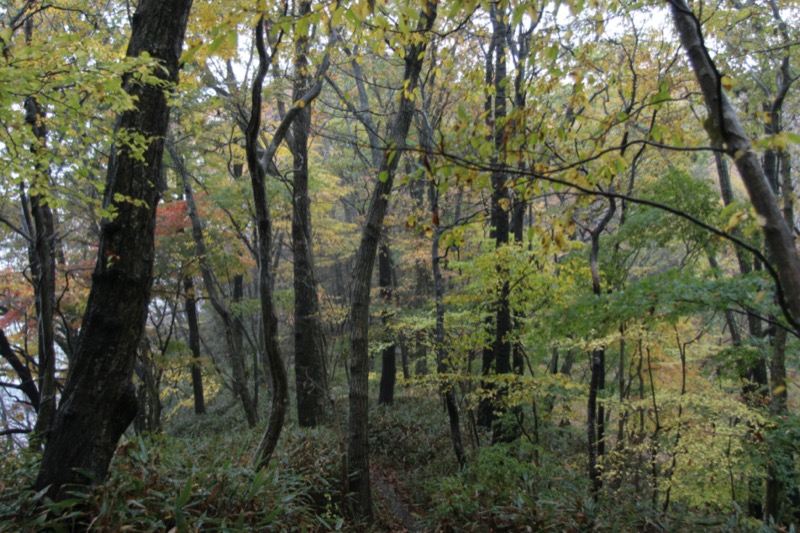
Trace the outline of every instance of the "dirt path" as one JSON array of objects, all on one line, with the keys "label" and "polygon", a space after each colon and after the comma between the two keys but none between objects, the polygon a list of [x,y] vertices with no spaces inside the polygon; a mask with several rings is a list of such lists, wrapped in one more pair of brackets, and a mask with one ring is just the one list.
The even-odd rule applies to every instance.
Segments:
[{"label": "dirt path", "polygon": [[410,508],[407,495],[403,493],[399,483],[393,471],[384,465],[373,465],[371,469],[371,475],[376,497],[380,499],[386,509],[392,516],[381,516],[378,521],[386,527],[388,531],[397,532],[406,531],[414,533],[426,531],[424,527],[415,517]]}]

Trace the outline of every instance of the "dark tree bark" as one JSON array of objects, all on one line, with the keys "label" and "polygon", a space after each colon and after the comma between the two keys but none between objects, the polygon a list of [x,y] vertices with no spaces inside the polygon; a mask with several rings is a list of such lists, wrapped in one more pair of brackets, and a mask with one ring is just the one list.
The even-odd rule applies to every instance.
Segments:
[{"label": "dark tree bark", "polygon": [[[143,332],[151,289],[154,246],[155,211],[159,198],[164,143],[169,119],[168,93],[162,87],[138,82],[128,75],[123,81],[125,90],[137,98],[137,108],[120,114],[115,131],[128,130],[144,136],[150,143],[140,158],[121,145],[116,145],[111,152],[103,207],[115,210],[117,216],[102,223],[98,257],[82,327],[80,345],[68,377],[50,435],[47,441],[35,486],[38,491],[46,487],[50,496],[57,499],[64,497],[72,484],[85,485],[104,480],[119,438],[135,416],[136,400],[132,377],[135,354]],[[171,84],[177,83],[179,59],[192,0],[142,0],[133,18],[131,39],[126,53],[130,58],[146,52],[162,64],[152,74]]]},{"label": "dark tree bark", "polygon": [[[369,399],[368,392],[369,357],[368,348],[369,314],[371,281],[378,245],[396,170],[398,166],[414,114],[414,100],[412,95],[417,86],[427,44],[426,39],[419,39],[405,48],[405,69],[399,107],[390,129],[389,144],[383,151],[375,188],[372,194],[355,262],[351,306],[351,348],[349,405],[348,476],[349,490],[355,497],[355,513],[358,517],[371,522],[373,518],[369,465],[368,412]],[[431,29],[437,15],[437,2],[428,1],[420,14],[417,33],[424,34]]]},{"label": "dark tree bark", "polygon": [[20,381],[19,388],[25,395],[33,408],[38,411],[40,402],[40,394],[34,378],[29,368],[20,359],[12,347],[7,338],[3,329],[0,329],[0,355],[7,360],[17,375]]},{"label": "dark tree bark", "polygon": [[[40,400],[37,410],[37,418],[30,444],[32,448],[39,449],[51,426],[56,412],[56,368],[55,335],[53,319],[55,311],[55,280],[56,264],[55,257],[56,241],[54,216],[45,193],[37,192],[31,194],[29,203],[33,225],[31,235],[33,239],[29,253],[31,260],[31,270],[34,277],[34,297],[37,316],[38,342],[38,385]],[[50,169],[44,160],[47,135],[45,123],[45,113],[36,96],[29,96],[24,101],[26,123],[31,127],[35,140],[30,149],[36,159],[31,188],[40,191],[50,189]],[[31,43],[33,29],[33,16],[25,24],[26,42]]]},{"label": "dark tree bark", "polygon": [[[505,169],[505,145],[509,133],[507,119],[507,79],[506,51],[508,28],[504,4],[492,2],[490,14],[493,28],[492,47],[494,51],[493,106],[493,118],[491,122],[493,129],[495,152],[492,159],[492,175],[491,220],[496,249],[500,249],[509,243],[510,228],[508,204],[507,175]],[[512,351],[510,338],[513,324],[509,300],[510,288],[504,274],[502,265],[497,265],[497,271],[502,280],[494,300],[495,318],[491,352],[484,350],[483,375],[498,375],[512,373],[511,356]],[[507,394],[507,386],[494,386],[495,392],[491,400],[485,399],[482,403],[479,420],[486,426],[492,425],[492,442],[510,442],[517,437],[517,427],[497,420],[497,415],[506,413],[505,398]]]},{"label": "dark tree bark", "polygon": [[[709,114],[705,124],[713,147],[718,147],[732,158],[746,188],[764,235],[770,265],[765,265],[776,280],[776,299],[795,335],[800,334],[800,262],[794,240],[791,221],[787,221],[776,199],[777,173],[774,168],[775,158],[770,154],[761,162],[722,87],[722,77],[709,53],[704,41],[700,22],[685,0],[669,0],[674,23],[703,94]],[[764,517],[768,521],[777,504],[772,500],[780,490],[770,483],[779,483],[768,471],[767,499]],[[780,89],[771,106],[771,130],[776,133],[780,128],[779,120],[783,97]],[[786,41],[786,26],[774,1],[770,3],[779,28]],[[788,54],[781,65],[783,82],[789,84],[793,79],[788,70]],[[756,367],[752,377],[757,381],[767,373],[763,363]],[[758,513],[761,501],[749,506],[751,516]],[[773,357],[773,368],[777,357],[779,365],[783,357],[779,346]],[[730,187],[722,186],[723,198],[730,195]],[[717,156],[718,168],[721,158]],[[781,369],[774,369],[779,375]],[[788,84],[781,89],[788,89]]]},{"label": "dark tree bark", "polygon": [[[598,394],[605,389],[605,347],[601,346],[593,350],[591,354],[591,374],[587,410],[587,434],[589,453],[589,477],[592,484],[592,496],[596,499],[602,484],[598,463],[605,451],[605,411],[603,403],[597,401]],[[601,285],[598,261],[599,245],[599,238],[613,216],[616,208],[615,200],[611,197],[609,208],[598,224],[590,233],[592,245],[590,255],[590,260],[593,294],[598,297],[601,295]]]},{"label": "dark tree bark", "polygon": [[[309,179],[308,162],[308,139],[311,123],[311,105],[306,105],[298,113],[292,124],[292,134],[288,144],[293,156],[293,202],[292,233],[294,268],[295,369],[296,379],[298,419],[301,427],[315,427],[325,421],[329,403],[329,390],[323,331],[313,260],[310,203],[308,188]],[[296,37],[295,48],[295,76],[293,101],[297,101],[308,92],[310,85],[309,60],[309,39],[306,34]],[[311,0],[299,1],[297,17],[307,17],[311,10]]]},{"label": "dark tree bark", "polygon": [[187,276],[184,280],[184,307],[187,318],[189,347],[192,353],[192,362],[190,367],[193,393],[195,415],[205,414],[204,391],[202,377],[202,369],[200,363],[200,338],[194,281],[191,276]]},{"label": "dark tree bark", "polygon": [[138,408],[134,423],[134,428],[137,434],[148,433],[159,433],[161,429],[161,420],[162,404],[160,398],[161,371],[156,366],[150,344],[145,335],[140,344],[140,348],[134,370],[140,382],[137,391],[137,400]]},{"label": "dark tree bark", "polygon": [[[768,462],[763,515],[764,523],[783,523],[784,505],[787,482],[785,471],[789,469],[784,466],[783,473],[777,464],[788,465],[794,463],[793,451],[783,446],[773,450],[775,459]],[[772,339],[773,353],[770,363],[770,381],[769,385],[770,403],[770,413],[775,417],[786,416],[788,396],[787,392],[786,347],[789,332],[782,328],[776,328]],[[793,201],[794,188],[792,181],[790,152],[785,148],[781,150],[775,150],[775,165],[773,183],[773,189],[781,192],[783,203],[783,217],[789,227],[793,226],[794,216]],[[789,56],[787,52],[781,64],[781,73],[778,91],[770,107],[770,124],[771,134],[782,131],[783,102],[793,80],[789,66]],[[785,42],[789,40],[784,23],[774,1],[770,1],[774,15],[780,24]]]},{"label": "dark tree bark", "polygon": [[[483,393],[480,399],[477,411],[477,424],[485,430],[491,430],[495,418],[494,413],[494,406],[491,398],[494,389],[493,382],[489,380],[482,380],[480,387]],[[495,349],[494,334],[496,330],[491,314],[492,309],[489,309],[484,321],[488,340],[482,351],[482,366],[481,370],[484,377],[489,376],[493,371],[495,364]],[[485,59],[485,87],[489,87],[494,83],[495,75],[495,48],[497,44],[497,36],[493,34]],[[487,117],[487,123],[491,126],[494,113],[493,95],[487,94],[484,104],[484,111]],[[496,218],[497,212],[494,203],[494,197],[490,206],[490,238],[496,238]],[[494,143],[494,136],[486,140]],[[495,24],[493,19],[493,29]]]},{"label": "dark tree bark", "polygon": [[[381,365],[381,377],[379,391],[378,403],[385,405],[392,405],[396,380],[396,345],[393,341],[382,350]],[[380,246],[378,259],[379,269],[379,283],[381,298],[388,306],[391,303],[392,297],[392,266],[391,252],[388,244],[384,241]],[[384,327],[388,325],[388,316],[384,313],[383,318]]]},{"label": "dark tree bark", "polygon": [[266,194],[266,174],[265,167],[259,160],[258,147],[258,137],[261,126],[261,110],[263,82],[273,56],[268,56],[264,42],[264,21],[262,16],[255,28],[255,38],[259,61],[251,92],[251,112],[245,135],[247,163],[251,179],[256,216],[256,223],[258,243],[259,289],[265,346],[272,384],[270,414],[265,432],[252,457],[252,462],[257,470],[264,469],[268,466],[282,430],[288,405],[288,379],[279,348],[277,336],[277,318],[274,306],[270,259],[272,227]]},{"label": "dark tree bark", "polygon": [[[453,380],[447,377],[451,371],[445,341],[444,281],[441,270],[441,257],[439,249],[440,240],[443,230],[439,225],[438,206],[438,198],[433,203],[433,237],[431,247],[432,266],[434,285],[436,313],[435,340],[434,348],[437,362],[437,370],[440,375],[440,392],[444,399],[445,406],[448,416],[451,441],[460,469],[466,467],[466,458],[460,426],[460,417]],[[434,198],[439,194],[434,191]]]}]

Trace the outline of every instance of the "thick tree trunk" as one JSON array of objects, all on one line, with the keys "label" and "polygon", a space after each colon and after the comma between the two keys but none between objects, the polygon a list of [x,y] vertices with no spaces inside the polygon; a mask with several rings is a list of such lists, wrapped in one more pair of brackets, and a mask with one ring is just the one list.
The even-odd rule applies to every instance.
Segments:
[{"label": "thick tree trunk", "polygon": [[[369,357],[368,348],[369,314],[371,279],[377,252],[378,245],[396,170],[398,166],[414,114],[414,92],[417,86],[427,44],[423,38],[406,47],[403,87],[397,113],[390,128],[389,145],[384,151],[375,186],[372,194],[355,262],[351,306],[351,343],[349,411],[348,470],[349,491],[355,496],[355,515],[370,522],[373,518],[369,465],[368,418],[369,397],[368,392]],[[423,35],[432,28],[437,12],[438,3],[429,0],[422,10],[417,30]]]},{"label": "thick tree trunk", "polygon": [[[116,124],[116,131],[127,131],[144,136],[150,142],[141,157],[120,145],[114,146],[110,157],[104,206],[115,209],[117,216],[102,223],[98,257],[82,327],[80,345],[66,383],[50,436],[47,440],[35,487],[39,491],[47,486],[50,497],[62,499],[73,484],[86,485],[102,481],[106,477],[110,462],[120,437],[136,415],[136,400],[132,377],[136,351],[142,335],[150,296],[154,250],[155,211],[160,197],[159,181],[161,177],[164,142],[169,120],[168,92],[161,86],[140,83],[129,76],[124,79],[124,88],[137,99],[137,108],[123,113]],[[151,74],[173,84],[178,80],[178,63],[192,0],[142,0],[133,18],[132,33],[127,55],[134,58],[145,52],[162,63],[160,67]]]},{"label": "thick tree trunk", "polygon": [[[308,149],[308,137],[311,124],[311,105],[302,108],[292,123],[292,136],[289,144],[293,157],[293,202],[292,233],[294,268],[295,365],[298,419],[301,427],[315,427],[326,420],[329,401],[329,388],[322,323],[314,270],[309,192]],[[308,59],[309,41],[308,36],[298,36],[295,46],[295,81],[293,101],[297,101],[308,91],[310,78]],[[305,0],[298,5],[298,17],[307,16],[311,10],[311,1]]]}]

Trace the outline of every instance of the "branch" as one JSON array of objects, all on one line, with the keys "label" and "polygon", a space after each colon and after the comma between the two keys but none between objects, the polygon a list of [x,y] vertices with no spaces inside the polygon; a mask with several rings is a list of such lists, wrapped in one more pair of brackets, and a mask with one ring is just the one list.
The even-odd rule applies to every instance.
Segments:
[{"label": "branch", "polygon": [[[624,194],[581,186],[572,182],[535,172],[508,167],[503,167],[502,171],[508,174],[534,179],[565,186],[585,194],[604,197],[610,199],[617,199],[662,210],[684,219],[741,248],[753,255],[761,262],[775,283],[778,303],[784,317],[794,329],[793,333],[800,338],[800,324],[793,317],[789,309],[783,285],[779,276],[772,264],[760,250],[740,238],[713,226],[689,214],[671,206],[654,201]],[[479,164],[451,154],[440,152],[439,155],[457,163],[464,168],[485,172],[490,172],[498,170],[491,165]]]},{"label": "branch", "polygon": [[32,433],[33,429],[23,428],[8,428],[10,429],[0,430],[0,437],[5,436],[16,434],[27,434]]},{"label": "branch", "polygon": [[[322,88],[325,75],[330,65],[330,49],[337,39],[335,32],[331,34],[331,38],[328,45],[328,49],[314,77],[316,81],[301,98],[296,101],[283,117],[271,141],[260,158],[260,164],[266,169],[276,169],[272,160],[278,148],[285,138],[294,120],[301,110],[312,103],[316,99],[320,93]],[[265,59],[267,68],[272,61],[274,54]]]},{"label": "branch", "polygon": [[32,236],[27,232],[20,227],[16,225],[12,222],[6,217],[2,214],[0,214],[0,221],[7,226],[13,231],[22,237],[31,244],[34,244],[34,240]]},{"label": "branch", "polygon": [[32,406],[38,411],[40,400],[40,395],[35,381],[29,368],[19,358],[12,348],[3,330],[0,328],[0,355],[6,359],[12,367],[20,379],[21,383],[18,388],[23,391],[30,401]]}]

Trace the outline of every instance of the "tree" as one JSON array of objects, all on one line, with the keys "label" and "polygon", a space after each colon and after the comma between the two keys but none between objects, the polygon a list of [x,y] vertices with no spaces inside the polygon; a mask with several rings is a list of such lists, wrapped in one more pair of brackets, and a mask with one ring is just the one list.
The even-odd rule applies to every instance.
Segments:
[{"label": "tree", "polygon": [[[251,92],[251,110],[245,133],[247,164],[250,175],[256,212],[256,222],[258,245],[259,283],[259,293],[265,344],[272,383],[272,399],[267,426],[263,436],[253,455],[252,462],[257,470],[265,469],[268,465],[282,431],[288,402],[288,380],[277,342],[277,321],[273,299],[270,256],[272,233],[272,224],[266,194],[266,165],[259,160],[258,151],[258,139],[261,123],[261,94],[265,77],[275,53],[268,57],[264,41],[264,17],[262,14],[255,27],[255,43],[259,61]],[[300,103],[295,103],[293,109],[299,108]]]},{"label": "tree", "polygon": [[388,142],[382,150],[381,164],[378,170],[378,180],[372,192],[355,262],[351,303],[351,333],[348,454],[347,458],[349,490],[355,497],[355,515],[371,522],[373,516],[369,469],[368,408],[369,340],[368,342],[370,295],[372,275],[383,223],[387,210],[395,173],[398,167],[414,115],[415,101],[414,92],[418,84],[427,45],[426,33],[432,28],[437,16],[438,3],[427,1],[420,12],[416,32],[422,39],[412,39],[403,52],[405,68],[399,105],[389,131]]},{"label": "tree", "polygon": [[109,159],[104,205],[115,214],[103,221],[93,281],[81,332],[81,339],[44,452],[35,487],[40,490],[48,487],[49,494],[56,499],[64,498],[71,484],[86,485],[104,480],[118,440],[136,414],[136,396],[131,380],[136,352],[142,335],[152,280],[155,214],[161,191],[160,184],[164,144],[169,118],[168,91],[178,80],[178,64],[192,0],[143,0],[134,15],[127,57],[137,57],[146,53],[161,63],[153,69],[151,83],[141,83],[129,74],[122,80],[126,91],[137,100],[137,108],[121,113],[115,128],[146,144],[143,150],[117,143]]},{"label": "tree", "polygon": [[254,427],[258,420],[258,414],[253,396],[248,388],[247,369],[243,348],[243,337],[241,333],[241,323],[240,318],[234,315],[222,296],[212,269],[209,255],[191,184],[191,178],[180,155],[172,142],[168,141],[167,147],[181,179],[188,213],[191,222],[192,234],[195,245],[195,255],[199,264],[205,290],[215,310],[222,321],[229,359],[231,362],[233,387],[235,394],[239,397],[249,426]]},{"label": "tree", "polygon": [[700,21],[684,0],[669,0],[674,23],[703,94],[708,112],[705,126],[713,145],[720,146],[725,153],[733,159],[747,190],[754,208],[759,217],[767,248],[774,262],[779,302],[786,318],[794,331],[800,335],[800,262],[792,234],[780,209],[757,154],[754,150],[748,136],[741,125],[736,112],[723,89],[723,78],[710,55],[704,41]]},{"label": "tree", "polygon": [[[321,312],[318,295],[312,246],[312,233],[309,194],[309,137],[312,108],[310,102],[299,110],[292,123],[292,133],[288,141],[293,158],[292,187],[292,247],[294,263],[294,314],[295,364],[298,419],[302,427],[314,427],[325,420],[329,407],[328,371],[326,361]],[[311,1],[305,0],[298,3],[295,44],[293,102],[302,99],[312,88],[309,58]],[[323,73],[317,73],[316,83],[321,83]],[[300,30],[301,24],[305,31]]]}]

